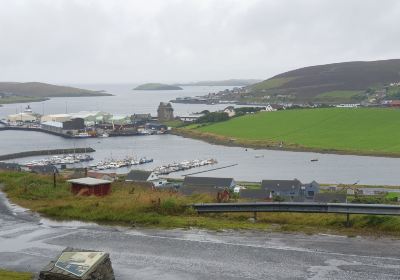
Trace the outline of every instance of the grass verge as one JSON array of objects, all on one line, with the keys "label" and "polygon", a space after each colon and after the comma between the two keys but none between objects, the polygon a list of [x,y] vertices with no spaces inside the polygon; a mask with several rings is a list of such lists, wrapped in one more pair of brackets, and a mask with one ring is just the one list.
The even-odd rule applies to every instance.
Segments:
[{"label": "grass verge", "polygon": [[84,196],[80,197],[74,196],[70,193],[68,183],[60,177],[56,189],[52,184],[52,178],[46,176],[20,172],[0,172],[0,182],[4,184],[4,190],[11,201],[24,207],[38,212],[45,216],[60,220],[75,220],[88,221],[107,224],[116,224],[126,226],[141,226],[165,228],[188,228],[193,227],[217,230],[232,229],[290,231],[313,233],[337,233],[351,235],[381,235],[400,236],[400,218],[387,216],[351,215],[352,228],[345,228],[346,215],[337,214],[268,213],[259,213],[257,222],[251,221],[252,213],[213,214],[199,215],[187,205],[200,202],[213,202],[213,198],[205,194],[186,197],[176,193],[165,191],[153,191],[146,187],[124,182],[113,182],[112,194],[105,197]]},{"label": "grass verge", "polygon": [[33,279],[33,275],[30,273],[20,272],[16,272],[4,270],[0,269],[0,279],[3,280],[29,280]]}]

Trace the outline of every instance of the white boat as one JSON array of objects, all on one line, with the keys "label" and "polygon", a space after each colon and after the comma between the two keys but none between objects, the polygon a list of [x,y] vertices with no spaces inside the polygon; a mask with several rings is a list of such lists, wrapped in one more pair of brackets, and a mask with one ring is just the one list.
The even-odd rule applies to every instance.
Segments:
[{"label": "white boat", "polygon": [[24,113],[32,113],[33,112],[30,106],[31,105],[29,105],[25,108]]},{"label": "white boat", "polygon": [[86,132],[82,132],[77,134],[76,133],[75,137],[80,138],[85,138],[92,137]]}]

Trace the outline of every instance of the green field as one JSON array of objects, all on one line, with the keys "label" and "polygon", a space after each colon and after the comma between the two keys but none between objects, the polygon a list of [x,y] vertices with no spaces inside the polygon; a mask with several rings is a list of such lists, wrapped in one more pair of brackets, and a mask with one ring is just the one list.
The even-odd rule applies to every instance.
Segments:
[{"label": "green field", "polygon": [[233,139],[242,146],[247,146],[270,147],[283,142],[283,148],[352,153],[358,154],[395,155],[400,155],[400,110],[392,109],[364,109],[331,108],[327,109],[315,109],[289,110],[273,112],[265,112],[232,119],[228,121],[204,126],[186,131],[198,137],[205,139],[212,136],[229,139]]},{"label": "green field", "polygon": [[356,102],[357,100],[361,100],[366,97],[364,96],[362,91],[356,91],[350,90],[346,91],[342,90],[338,90],[336,91],[332,91],[323,93],[316,96],[315,99],[316,101],[327,102]]}]

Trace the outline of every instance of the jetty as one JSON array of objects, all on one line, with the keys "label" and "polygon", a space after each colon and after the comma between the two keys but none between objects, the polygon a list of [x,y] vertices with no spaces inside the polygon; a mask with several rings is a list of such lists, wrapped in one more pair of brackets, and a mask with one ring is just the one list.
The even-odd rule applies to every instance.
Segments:
[{"label": "jetty", "polygon": [[88,147],[86,148],[78,148],[56,149],[40,150],[32,151],[28,151],[22,152],[3,155],[0,155],[0,161],[9,160],[20,158],[36,156],[47,155],[58,155],[69,154],[73,154],[77,153],[78,154],[95,152],[94,148]]},{"label": "jetty", "polygon": [[23,131],[32,131],[45,133],[53,135],[58,136],[65,138],[80,138],[78,137],[74,137],[71,135],[66,133],[54,131],[37,127],[12,126],[6,125],[5,126],[3,122],[3,126],[0,126],[0,131],[10,130]]}]

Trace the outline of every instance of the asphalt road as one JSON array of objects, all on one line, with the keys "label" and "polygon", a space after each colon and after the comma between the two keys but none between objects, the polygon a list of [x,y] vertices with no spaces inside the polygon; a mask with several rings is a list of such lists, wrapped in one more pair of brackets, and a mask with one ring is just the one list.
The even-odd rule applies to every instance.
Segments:
[{"label": "asphalt road", "polygon": [[43,219],[7,202],[0,192],[0,267],[15,270],[37,272],[67,246],[81,248],[109,251],[117,279],[129,280],[140,279],[188,280],[195,279],[358,279],[400,279],[400,240],[364,238],[359,237],[353,238],[338,236],[289,234],[242,231],[211,232],[200,230],[160,230],[132,229],[117,227],[108,227],[76,222],[59,223]]}]

